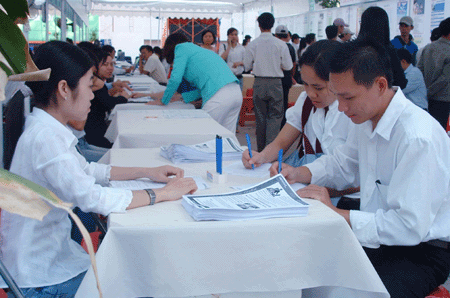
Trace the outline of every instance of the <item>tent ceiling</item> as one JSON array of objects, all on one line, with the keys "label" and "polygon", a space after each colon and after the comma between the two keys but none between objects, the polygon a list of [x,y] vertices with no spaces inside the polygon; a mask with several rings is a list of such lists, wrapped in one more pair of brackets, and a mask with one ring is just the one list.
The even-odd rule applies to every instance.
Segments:
[{"label": "tent ceiling", "polygon": [[214,0],[209,1],[205,0],[91,0],[94,4],[93,9],[99,11],[103,9],[110,10],[113,8],[124,9],[139,9],[155,11],[155,10],[172,11],[178,11],[182,10],[189,11],[204,11],[230,13],[241,10],[243,4],[259,1],[257,0]]}]

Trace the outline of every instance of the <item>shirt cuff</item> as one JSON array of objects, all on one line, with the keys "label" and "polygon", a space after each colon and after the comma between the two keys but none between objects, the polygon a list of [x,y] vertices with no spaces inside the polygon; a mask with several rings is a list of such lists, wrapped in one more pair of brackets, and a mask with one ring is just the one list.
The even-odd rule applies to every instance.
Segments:
[{"label": "shirt cuff", "polygon": [[380,246],[379,239],[376,226],[375,217],[375,213],[359,211],[355,210],[350,210],[350,221],[352,229],[355,235],[363,247],[364,246],[370,248],[377,248]]},{"label": "shirt cuff", "polygon": [[310,171],[312,175],[311,180],[311,184],[323,185],[326,181],[325,177],[327,173],[326,172],[325,167],[317,160],[313,162],[305,165]]},{"label": "shirt cuff", "polygon": [[130,190],[106,187],[102,190],[104,190],[105,206],[102,207],[106,209],[104,210],[109,210],[109,212],[122,213],[126,212],[126,208],[130,205],[133,197],[132,191]]}]

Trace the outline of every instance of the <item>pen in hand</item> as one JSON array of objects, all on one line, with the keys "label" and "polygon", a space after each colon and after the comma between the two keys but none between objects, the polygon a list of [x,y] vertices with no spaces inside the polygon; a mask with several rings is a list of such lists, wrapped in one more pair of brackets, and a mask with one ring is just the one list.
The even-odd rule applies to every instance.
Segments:
[{"label": "pen in hand", "polygon": [[[253,157],[252,154],[251,144],[250,137],[247,133],[246,135],[246,139],[248,147],[250,159],[251,158]],[[255,169],[254,164],[251,165],[253,170]]]},{"label": "pen in hand", "polygon": [[280,149],[278,155],[278,173],[281,173],[282,167],[282,163],[283,149]]}]

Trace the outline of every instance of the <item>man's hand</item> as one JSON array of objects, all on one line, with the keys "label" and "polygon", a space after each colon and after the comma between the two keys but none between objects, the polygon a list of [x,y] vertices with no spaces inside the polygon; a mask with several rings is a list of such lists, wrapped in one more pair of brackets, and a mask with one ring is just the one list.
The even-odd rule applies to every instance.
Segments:
[{"label": "man's hand", "polygon": [[[282,163],[282,169],[281,173],[285,178],[289,184],[294,184],[292,183],[301,182],[299,181],[298,172],[298,168],[296,168],[284,163]],[[277,175],[278,173],[278,167],[279,163],[275,161],[269,169],[271,177]]]}]

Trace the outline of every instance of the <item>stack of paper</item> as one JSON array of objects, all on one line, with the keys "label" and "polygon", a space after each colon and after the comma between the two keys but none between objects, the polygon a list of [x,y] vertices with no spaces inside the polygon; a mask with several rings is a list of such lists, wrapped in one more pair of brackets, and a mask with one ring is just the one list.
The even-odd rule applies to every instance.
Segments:
[{"label": "stack of paper", "polygon": [[182,201],[182,205],[186,210],[196,221],[209,220],[238,220],[283,217],[292,217],[305,216],[308,214],[309,204],[302,200],[295,192],[287,182],[283,176],[280,174],[250,188],[232,193],[213,195],[184,195]]},{"label": "stack of paper", "polygon": [[[166,158],[174,163],[195,162],[210,162],[216,160],[215,143],[215,139],[204,143],[192,145],[185,145],[173,144],[169,146],[165,147],[161,147],[160,155]],[[222,160],[232,160],[241,159],[242,153],[244,151],[233,139],[229,138],[224,138],[223,143],[223,153]]]}]

